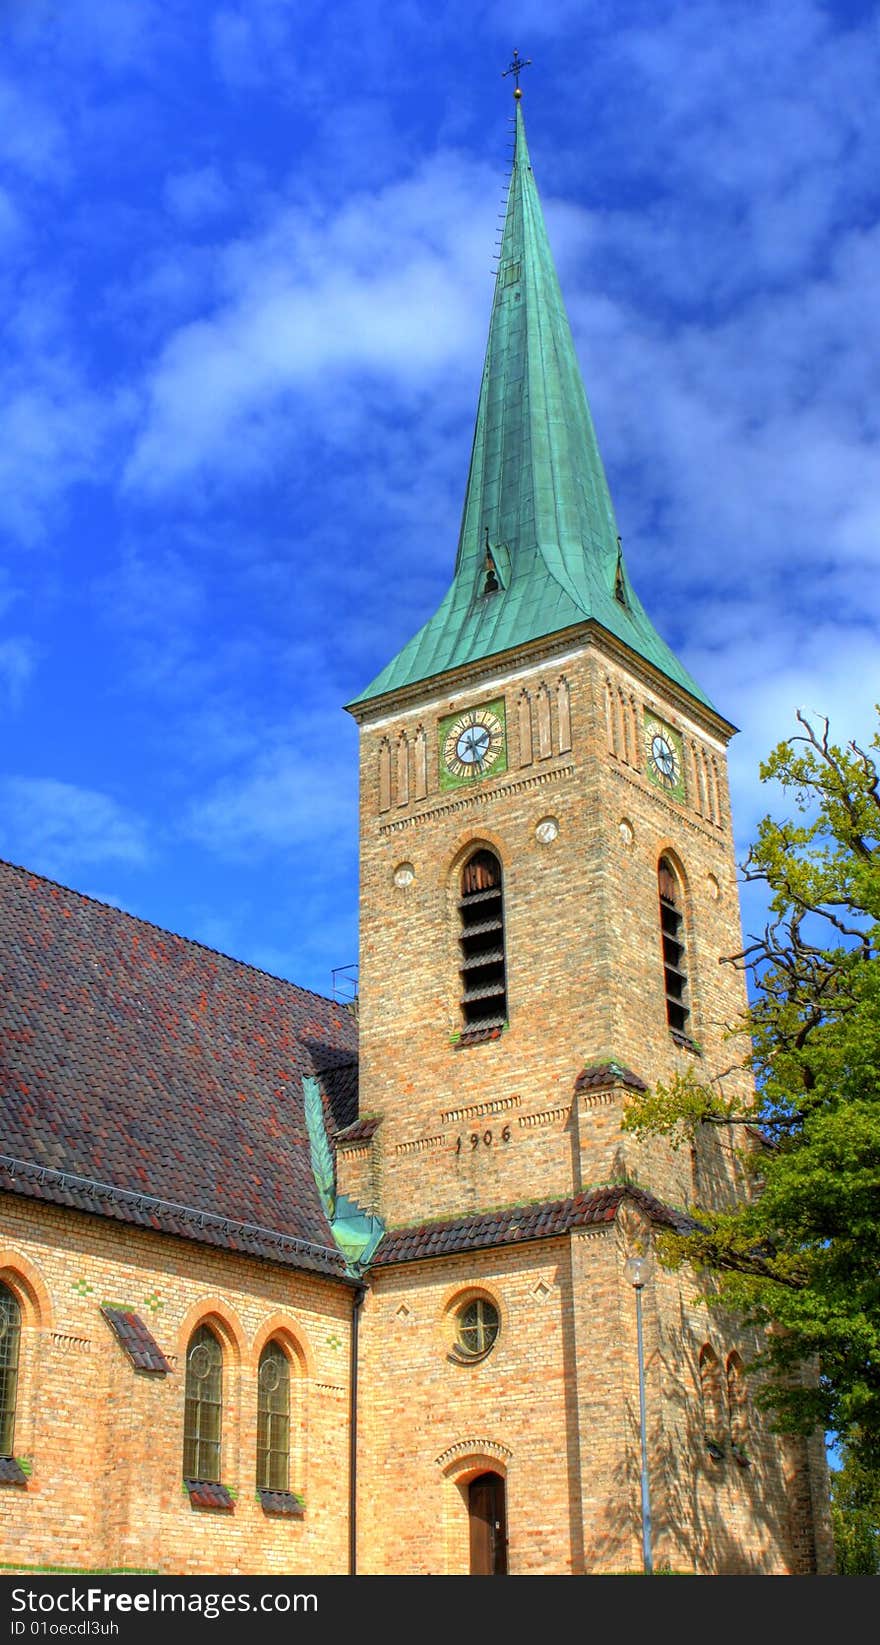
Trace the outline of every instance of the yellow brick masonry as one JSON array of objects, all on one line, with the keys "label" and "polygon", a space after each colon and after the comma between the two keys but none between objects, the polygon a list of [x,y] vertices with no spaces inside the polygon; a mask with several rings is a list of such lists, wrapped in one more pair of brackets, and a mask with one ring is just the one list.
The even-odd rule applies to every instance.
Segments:
[{"label": "yellow brick masonry", "polygon": [[[61,1564],[81,1569],[146,1569],[168,1574],[332,1574],[346,1571],[350,1293],[323,1280],[8,1195],[0,1207],[0,1277],[17,1289],[25,1318],[15,1452],[32,1466],[27,1488],[0,1489],[0,1560],[9,1569]],[[488,1468],[506,1478],[511,1572],[542,1574],[639,1569],[638,1410],[634,1301],[622,1269],[631,1231],[622,1215],[614,1225],[563,1239],[375,1271],[364,1307],[360,1352],[359,1569],[364,1574],[465,1573],[468,1568],[467,1481]],[[747,1573],[830,1569],[830,1544],[815,1546],[822,1505],[809,1499],[811,1474],[797,1445],[782,1452],[752,1411],[749,1471],[712,1463],[705,1452],[697,1362],[701,1343],[711,1341],[722,1361],[734,1348],[746,1358],[754,1344],[739,1329],[711,1320],[678,1277],[658,1271],[645,1299],[645,1342],[656,1560],[672,1569]],[[193,1509],[182,1490],[183,1359],[190,1332],[206,1317],[224,1341],[223,1481],[236,1494],[233,1514]],[[307,1498],[304,1521],[272,1520],[254,1499],[256,1365],[268,1335],[278,1335],[290,1354],[294,1377],[292,1484]],[[165,1379],[137,1374],[98,1311],[101,1300],[137,1308],[175,1368]],[[455,1310],[477,1293],[493,1299],[501,1316],[501,1337],[485,1362],[462,1365],[452,1353]]]},{"label": "yellow brick masonry", "polygon": [[[690,1160],[653,1144],[649,1154],[619,1134],[619,1107],[603,1127],[594,1104],[574,1102],[573,1083],[582,1067],[615,1058],[651,1083],[692,1067],[705,1080],[722,1074],[729,1092],[749,1089],[726,1031],[746,1005],[742,976],[719,960],[741,948],[741,932],[722,736],[725,723],[661,686],[658,678],[591,642],[566,650],[556,641],[556,651],[484,675],[447,694],[381,713],[363,726],[361,776],[361,1112],[384,1116],[373,1146],[375,1198],[389,1225],[430,1217],[567,1194],[630,1172],[661,1197],[685,1204],[694,1192]],[[509,1025],[499,1040],[459,1048],[458,900],[461,863],[480,842],[497,852],[504,869]],[[508,771],[466,789],[443,793],[439,786],[437,725],[443,714],[504,695],[509,743]],[[660,855],[672,856],[684,883],[691,1014],[688,1029],[700,1053],[677,1047],[665,1014],[657,873]],[[689,763],[695,746],[714,762],[717,778],[710,821],[705,786],[692,773],[683,805],[658,790],[645,773],[643,718],[646,709],[682,733]],[[414,742],[419,727],[427,730],[428,776],[426,796],[380,810],[379,769],[382,740]],[[537,735],[525,747],[519,705],[524,691],[534,703],[543,684],[553,704],[551,753],[540,759]],[[632,706],[625,733],[608,723],[604,696],[609,680]],[[555,703],[560,678],[570,697],[571,737],[561,736]],[[549,815],[559,824],[553,843],[540,844],[535,827]],[[401,889],[393,876],[400,863],[410,864],[415,877]],[[354,1164],[361,1193],[366,1175],[362,1153]]]},{"label": "yellow brick masonry", "polygon": [[[672,1205],[722,1204],[743,1190],[736,1131],[714,1134],[694,1152],[638,1143],[620,1133],[625,1082],[574,1092],[580,1070],[614,1059],[652,1085],[688,1069],[744,1099],[752,1087],[731,1032],[747,1004],[742,974],[720,961],[742,943],[725,758],[729,727],[592,627],[373,705],[361,719],[360,1113],[383,1116],[372,1140],[340,1153],[340,1183],[394,1226],[562,1197],[608,1182],[636,1181]],[[511,1572],[611,1571],[641,1568],[635,1296],[623,1273],[626,1217],[616,1226],[526,1248],[480,1251],[376,1272],[364,1308],[360,1486],[362,1566],[371,1571],[467,1572],[467,1482],[485,1470],[505,1478]],[[758,1341],[707,1314],[688,1275],[658,1272],[645,1298],[649,1447],[657,1566],[709,1573],[832,1571],[821,1438],[811,1448],[778,1442],[751,1411],[748,1469],[706,1450],[698,1360],[703,1346],[751,1360]],[[479,844],[493,849],[503,864],[509,1025],[499,1038],[462,1048],[457,907],[462,863]],[[508,739],[507,769],[466,789],[441,789],[437,728],[446,714],[504,699]],[[657,879],[661,855],[673,861],[683,889],[692,1048],[676,1043],[666,1017]],[[479,1292],[494,1300],[503,1321],[500,1339],[484,1362],[462,1365],[450,1350],[455,1307]],[[672,727],[681,739],[687,789],[683,802],[659,790],[646,773],[645,715]],[[549,845],[535,831],[549,817],[559,830]]]},{"label": "yellow brick masonry", "polygon": [[[641,1570],[638,1380],[634,1294],[622,1271],[627,1241],[615,1226],[541,1244],[408,1265],[377,1275],[364,1305],[360,1478],[360,1570],[374,1574],[468,1574],[467,1484],[487,1469],[505,1479],[511,1574],[598,1574]],[[706,1449],[697,1364],[701,1345],[710,1341],[723,1363],[729,1352],[751,1353],[755,1341],[730,1321],[711,1320],[680,1277],[658,1271],[645,1294],[646,1391],[655,1567],[693,1574],[785,1574],[815,1570],[817,1555],[805,1506],[791,1500],[791,1461],[752,1409],[750,1415],[749,1468],[741,1468],[728,1451],[715,1463]],[[456,1307],[476,1293],[494,1301],[502,1327],[494,1350],[479,1364],[461,1364],[451,1350]],[[831,1569],[830,1541],[818,1554]]]},{"label": "yellow brick masonry", "polygon": [[[347,1500],[351,1290],[328,1280],[4,1193],[0,1198],[0,1276],[20,1297],[24,1319],[15,1452],[32,1467],[27,1487],[0,1487],[0,1564],[143,1569],[176,1574],[345,1573],[348,1567],[347,1523],[339,1499]],[[224,1343],[222,1481],[235,1495],[233,1512],[193,1509],[182,1485],[185,1350],[192,1329],[206,1319]],[[291,1487],[306,1498],[304,1520],[269,1517],[256,1498],[256,1374],[260,1352],[270,1334],[278,1338],[290,1358],[292,1377]],[[138,1374],[99,1311],[103,1300],[133,1309],[142,1316],[174,1368],[169,1376]]]}]

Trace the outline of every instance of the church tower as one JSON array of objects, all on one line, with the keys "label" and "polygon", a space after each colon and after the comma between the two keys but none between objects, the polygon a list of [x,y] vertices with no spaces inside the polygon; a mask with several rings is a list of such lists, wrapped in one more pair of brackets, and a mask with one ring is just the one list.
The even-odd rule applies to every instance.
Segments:
[{"label": "church tower", "polygon": [[[648,1247],[653,1228],[738,1191],[735,1148],[724,1135],[693,1154],[637,1144],[619,1131],[626,1095],[691,1068],[704,1080],[744,1081],[727,1033],[746,1005],[742,976],[718,961],[742,945],[724,750],[733,730],[660,637],[631,583],[541,211],[517,91],[513,166],[454,575],[441,607],[349,707],[361,727],[360,1121],[338,1137],[338,1188],[386,1225],[364,1310],[362,1570],[576,1572],[642,1568],[635,1307],[625,1258]],[[657,1561],[685,1571],[782,1571],[817,1567],[806,1447],[781,1449],[746,1412],[740,1369],[755,1345],[705,1315],[688,1281],[657,1269],[644,1297],[654,1546]],[[748,1467],[732,1461],[732,1425],[748,1446]]]}]

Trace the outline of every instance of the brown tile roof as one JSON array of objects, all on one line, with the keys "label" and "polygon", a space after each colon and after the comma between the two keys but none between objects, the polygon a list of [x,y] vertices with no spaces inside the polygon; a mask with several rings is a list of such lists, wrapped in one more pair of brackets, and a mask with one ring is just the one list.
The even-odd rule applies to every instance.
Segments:
[{"label": "brown tile roof", "polygon": [[364,1117],[347,1126],[343,1129],[337,1132],[335,1140],[337,1144],[341,1143],[345,1144],[365,1142],[370,1140],[381,1122],[381,1117]]},{"label": "brown tile roof", "polygon": [[172,1369],[146,1324],[136,1312],[120,1309],[107,1305],[102,1305],[101,1312],[136,1369],[159,1374],[166,1374]]},{"label": "brown tile roof", "polygon": [[379,1244],[371,1265],[375,1267],[447,1256],[459,1253],[562,1236],[575,1229],[613,1221],[622,1200],[628,1198],[643,1209],[652,1220],[664,1226],[683,1230],[690,1225],[687,1219],[643,1190],[629,1185],[596,1189],[567,1199],[503,1209],[498,1211],[389,1231]]},{"label": "brown tile roof", "polygon": [[262,1507],[266,1513],[288,1517],[303,1518],[305,1514],[305,1507],[298,1497],[292,1493],[284,1491],[273,1491],[263,1487],[258,1487],[258,1493]]},{"label": "brown tile roof", "polygon": [[183,1483],[188,1492],[192,1506],[232,1511],[234,1506],[230,1490],[220,1483],[201,1481],[185,1478]]},{"label": "brown tile roof", "polygon": [[304,1114],[302,1077],[319,1077],[330,1109],[351,1119],[357,1024],[345,1007],[8,864],[0,865],[0,1188],[287,1263],[335,1272],[343,1269],[313,1179]]},{"label": "brown tile roof", "polygon": [[641,1077],[615,1061],[607,1061],[600,1064],[592,1065],[583,1069],[575,1082],[575,1091],[622,1084],[630,1089],[647,1092],[648,1087]]}]

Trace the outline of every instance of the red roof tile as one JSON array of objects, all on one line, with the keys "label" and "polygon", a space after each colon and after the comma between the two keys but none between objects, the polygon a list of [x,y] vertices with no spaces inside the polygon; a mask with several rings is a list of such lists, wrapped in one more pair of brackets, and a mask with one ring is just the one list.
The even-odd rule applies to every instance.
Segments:
[{"label": "red roof tile", "polygon": [[615,1061],[607,1061],[600,1064],[592,1065],[583,1069],[575,1082],[575,1091],[594,1088],[608,1087],[614,1085],[623,1085],[633,1090],[647,1091],[648,1085],[635,1073]]},{"label": "red roof tile", "polygon": [[601,1188],[566,1199],[522,1206],[440,1222],[390,1230],[379,1244],[371,1266],[384,1266],[548,1238],[557,1238],[577,1228],[613,1221],[622,1200],[627,1197],[640,1207],[656,1223],[679,1230],[690,1226],[687,1219],[643,1190],[630,1185]]},{"label": "red roof tile", "polygon": [[108,1305],[102,1305],[101,1312],[111,1328],[136,1369],[159,1374],[165,1374],[171,1371],[171,1366],[160,1349],[148,1327],[137,1313],[129,1310],[118,1309]]},{"label": "red roof tile", "polygon": [[304,1115],[302,1079],[317,1076],[337,1125],[354,1119],[357,1021],[345,1007],[8,864],[0,865],[0,1188],[262,1256],[337,1272],[342,1266],[314,1183]]}]

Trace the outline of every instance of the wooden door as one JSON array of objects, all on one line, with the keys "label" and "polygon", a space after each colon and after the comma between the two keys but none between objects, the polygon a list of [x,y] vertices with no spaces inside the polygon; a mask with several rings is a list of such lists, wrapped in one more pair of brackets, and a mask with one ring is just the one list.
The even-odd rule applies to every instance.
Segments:
[{"label": "wooden door", "polygon": [[505,1486],[503,1478],[491,1472],[478,1476],[471,1481],[468,1488],[468,1503],[470,1527],[470,1575],[490,1575],[507,1574],[507,1556]]}]

